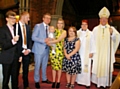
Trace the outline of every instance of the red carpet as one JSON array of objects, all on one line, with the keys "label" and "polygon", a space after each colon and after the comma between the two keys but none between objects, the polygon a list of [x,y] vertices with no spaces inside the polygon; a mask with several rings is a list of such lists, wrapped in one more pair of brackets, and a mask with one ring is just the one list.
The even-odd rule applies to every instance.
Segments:
[{"label": "red carpet", "polygon": [[[34,79],[33,74],[34,76],[34,71],[30,71],[29,74],[29,87],[32,89],[36,89],[34,85]],[[59,89],[67,89],[69,88],[65,88],[66,82],[66,80],[65,73],[62,73],[61,81],[61,85]],[[41,88],[39,89],[52,89],[51,86],[51,84],[45,84],[40,82],[40,84]],[[52,75],[51,70],[51,66],[48,66],[47,69],[47,75],[49,80],[52,81]],[[20,74],[19,79],[19,89],[23,89],[22,75],[23,74]],[[79,86],[76,84],[75,83],[75,88],[73,89],[86,89],[86,87],[84,86]],[[96,88],[94,84],[91,84],[90,89],[99,89],[97,88]]]}]

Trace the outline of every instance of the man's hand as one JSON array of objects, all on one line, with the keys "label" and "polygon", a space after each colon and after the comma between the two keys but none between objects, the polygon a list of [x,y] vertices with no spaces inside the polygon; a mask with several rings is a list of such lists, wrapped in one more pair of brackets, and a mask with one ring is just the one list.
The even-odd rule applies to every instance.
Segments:
[{"label": "man's hand", "polygon": [[28,55],[30,52],[28,49],[24,51],[24,55]]},{"label": "man's hand", "polygon": [[46,44],[48,42],[50,38],[46,38],[45,41]]},{"label": "man's hand", "polygon": [[22,62],[22,57],[19,57],[19,62]]},{"label": "man's hand", "polygon": [[51,38],[47,38],[46,37],[45,42],[48,46],[51,46],[50,42]]},{"label": "man's hand", "polygon": [[89,56],[89,58],[92,58],[93,57],[93,53],[90,53]]},{"label": "man's hand", "polygon": [[15,36],[14,37],[13,39],[16,43],[19,39],[19,35]]},{"label": "man's hand", "polygon": [[110,26],[109,30],[111,35],[112,35],[113,31],[113,30]]}]

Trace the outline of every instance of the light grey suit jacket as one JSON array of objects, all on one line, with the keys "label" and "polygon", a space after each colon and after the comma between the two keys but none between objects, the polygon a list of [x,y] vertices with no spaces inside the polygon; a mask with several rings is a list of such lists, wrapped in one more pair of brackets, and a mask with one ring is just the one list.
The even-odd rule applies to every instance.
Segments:
[{"label": "light grey suit jacket", "polygon": [[32,49],[32,52],[35,54],[42,54],[46,48],[47,46],[49,51],[49,48],[44,41],[45,41],[46,37],[46,31],[43,23],[39,23],[41,24],[36,24],[33,31],[32,38],[32,39],[34,42]]}]

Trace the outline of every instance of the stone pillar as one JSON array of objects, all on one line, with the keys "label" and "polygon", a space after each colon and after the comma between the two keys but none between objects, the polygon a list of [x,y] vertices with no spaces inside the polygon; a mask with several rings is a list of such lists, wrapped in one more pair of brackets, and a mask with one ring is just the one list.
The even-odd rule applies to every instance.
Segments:
[{"label": "stone pillar", "polygon": [[52,17],[50,25],[54,26],[55,28],[56,26],[56,24],[59,18],[63,18],[62,17],[61,15],[52,15]]},{"label": "stone pillar", "polygon": [[50,25],[52,25],[56,27],[56,25],[58,18],[62,18],[62,9],[64,0],[57,0],[56,6],[55,15],[52,15],[52,19]]},{"label": "stone pillar", "polygon": [[30,0],[26,0],[26,11],[29,12],[29,3],[30,5],[29,1]]},{"label": "stone pillar", "polygon": [[62,15],[62,9],[64,0],[57,0],[56,7],[56,14],[58,15]]},{"label": "stone pillar", "polygon": [[25,4],[24,0],[22,0],[22,5],[21,3],[22,10],[21,11],[23,12],[25,8]]},{"label": "stone pillar", "polygon": [[22,11],[22,0],[19,0],[19,13],[23,12]]},{"label": "stone pillar", "polygon": [[29,13],[29,6],[30,2],[29,4],[30,0],[19,0],[19,13],[23,12],[24,11],[28,11]]}]

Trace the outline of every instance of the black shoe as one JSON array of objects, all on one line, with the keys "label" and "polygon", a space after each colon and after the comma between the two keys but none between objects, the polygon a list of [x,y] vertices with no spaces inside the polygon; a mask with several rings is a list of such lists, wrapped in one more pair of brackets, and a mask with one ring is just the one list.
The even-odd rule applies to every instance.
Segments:
[{"label": "black shoe", "polygon": [[105,87],[101,86],[100,85],[100,89],[107,89]]},{"label": "black shoe", "polygon": [[56,84],[56,88],[60,88],[60,82]]},{"label": "black shoe", "polygon": [[83,86],[81,84],[77,84],[79,86]]},{"label": "black shoe", "polygon": [[97,88],[97,84],[95,84],[96,89]]},{"label": "black shoe", "polygon": [[47,79],[46,81],[42,81],[42,83],[44,83],[51,84],[52,82]]},{"label": "black shoe", "polygon": [[90,89],[90,86],[86,86],[87,89]]},{"label": "black shoe", "polygon": [[55,88],[56,83],[54,81],[52,84],[52,88]]},{"label": "black shoe", "polygon": [[40,88],[39,82],[36,82],[35,85],[36,88]]},{"label": "black shoe", "polygon": [[26,87],[23,89],[32,89],[30,87]]}]

